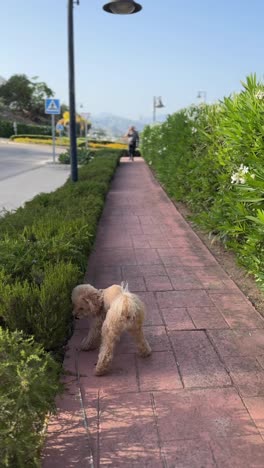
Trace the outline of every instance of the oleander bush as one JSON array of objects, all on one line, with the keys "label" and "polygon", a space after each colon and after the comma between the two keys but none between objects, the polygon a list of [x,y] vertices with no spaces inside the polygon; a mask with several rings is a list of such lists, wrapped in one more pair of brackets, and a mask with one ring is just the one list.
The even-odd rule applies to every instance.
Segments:
[{"label": "oleander bush", "polygon": [[143,155],[172,199],[187,203],[194,214],[193,219],[213,236],[218,238],[235,251],[239,260],[250,272],[254,274],[262,287],[264,287],[264,243],[263,230],[264,190],[263,175],[264,137],[264,85],[254,75],[250,75],[243,84],[242,91],[214,104],[195,106],[182,110],[168,117],[165,123],[151,127],[146,127],[141,138]]}]

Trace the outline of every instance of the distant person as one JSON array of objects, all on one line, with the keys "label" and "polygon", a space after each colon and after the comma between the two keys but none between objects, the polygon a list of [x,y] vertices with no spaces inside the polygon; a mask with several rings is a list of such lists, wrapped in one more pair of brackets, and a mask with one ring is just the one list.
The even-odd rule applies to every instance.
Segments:
[{"label": "distant person", "polygon": [[139,135],[134,126],[131,126],[125,136],[127,137],[128,143],[128,152],[129,160],[132,161],[134,160],[135,152],[137,145],[138,147],[139,141]]}]

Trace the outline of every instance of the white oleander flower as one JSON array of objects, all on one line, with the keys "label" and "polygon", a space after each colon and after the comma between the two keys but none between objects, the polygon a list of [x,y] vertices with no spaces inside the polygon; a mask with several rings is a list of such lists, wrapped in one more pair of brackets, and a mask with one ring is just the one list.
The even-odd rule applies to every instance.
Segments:
[{"label": "white oleander flower", "polygon": [[151,166],[152,165],[152,161],[149,161],[149,165]]},{"label": "white oleander flower", "polygon": [[249,168],[248,167],[243,165],[242,163],[239,168],[239,172],[242,172],[240,173],[245,174],[249,172]]},{"label": "white oleander flower", "polygon": [[245,176],[249,171],[249,169],[248,167],[241,164],[237,172],[234,172],[231,176],[231,183],[234,184],[245,184],[246,181]]},{"label": "white oleander flower", "polygon": [[256,99],[261,100],[263,100],[264,98],[264,91],[259,90],[255,95]]}]

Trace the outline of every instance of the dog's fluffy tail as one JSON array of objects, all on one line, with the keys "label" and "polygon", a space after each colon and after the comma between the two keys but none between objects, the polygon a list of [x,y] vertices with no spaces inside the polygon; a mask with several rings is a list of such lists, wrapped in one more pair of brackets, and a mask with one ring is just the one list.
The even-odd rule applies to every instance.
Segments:
[{"label": "dog's fluffy tail", "polygon": [[128,292],[129,292],[128,286],[128,282],[126,281],[122,281],[121,284],[122,291],[123,293]]},{"label": "dog's fluffy tail", "polygon": [[127,283],[125,286],[121,285],[123,290],[122,294],[117,297],[112,304],[110,309],[107,315],[111,315],[111,320],[115,320],[123,322],[124,325],[134,324],[138,321],[138,325],[142,325],[144,318],[144,305],[137,295],[128,291]]}]

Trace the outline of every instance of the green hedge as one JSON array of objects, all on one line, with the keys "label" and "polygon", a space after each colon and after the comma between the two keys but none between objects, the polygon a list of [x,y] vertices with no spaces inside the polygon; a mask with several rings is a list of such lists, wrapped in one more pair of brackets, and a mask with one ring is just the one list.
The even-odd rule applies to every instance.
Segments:
[{"label": "green hedge", "polygon": [[0,402],[1,406],[0,417],[0,452],[1,456],[0,467],[14,468],[35,467],[39,466],[39,452],[42,441],[41,432],[47,413],[55,410],[54,400],[55,396],[61,388],[59,381],[60,367],[49,354],[44,351],[42,347],[31,338],[25,338],[18,330],[12,333],[0,328]]},{"label": "green hedge", "polygon": [[[104,144],[111,144],[115,142],[107,140],[102,140],[90,139],[88,135],[88,144],[89,142],[91,143]],[[78,140],[78,147],[83,148],[81,147],[85,147],[85,138],[81,137]]]},{"label": "green hedge", "polygon": [[264,115],[263,111],[264,91],[263,83],[257,81],[256,76],[252,75],[247,78],[242,91],[215,104],[190,107],[168,117],[167,121],[161,125],[145,128],[141,139],[143,155],[172,198],[187,203],[195,214],[194,219],[198,224],[210,232],[211,236],[216,236],[235,251],[239,260],[249,271],[255,275],[260,285],[264,288],[264,172],[263,167],[264,145]]},{"label": "green hedge", "polygon": [[49,140],[51,139],[51,135],[49,133],[48,135],[42,134],[44,135],[36,134],[20,134],[16,135],[12,135],[10,138],[11,141],[15,141],[16,139],[25,138],[29,138],[34,140],[35,139]]},{"label": "green hedge", "polygon": [[[94,159],[96,152],[88,149],[86,150],[85,148],[81,148],[78,146],[77,150],[77,154],[78,164],[82,165],[83,164],[87,164],[92,160]],[[63,153],[60,154],[58,158],[59,162],[63,164],[70,164],[70,149],[69,149]],[[102,154],[106,154],[105,152]]]},{"label": "green hedge", "polygon": [[[48,126],[33,125],[17,123],[17,130],[18,134],[31,135],[41,135],[39,134],[46,135],[51,135],[52,131],[51,126],[46,125]],[[5,138],[10,138],[14,133],[13,122],[2,120],[0,120],[0,137]]]},{"label": "green hedge", "polygon": [[61,359],[63,354],[63,346],[71,335],[73,322],[72,317],[71,292],[74,286],[82,281],[87,265],[87,260],[94,242],[98,221],[104,206],[104,201],[111,180],[119,160],[120,151],[105,152],[97,151],[98,156],[79,170],[79,180],[76,184],[69,180],[55,192],[48,194],[40,194],[14,213],[8,213],[0,219],[0,371],[0,447],[1,459],[0,466],[9,467],[39,466],[38,457],[41,441],[40,431],[43,426],[45,414],[52,409],[55,393],[59,390],[58,368],[48,352]]},{"label": "green hedge", "polygon": [[108,187],[119,158],[119,151],[113,152],[97,151],[101,155],[79,170],[79,183],[67,181],[65,185],[51,194],[40,194],[14,213],[9,213],[0,219],[0,253],[2,274],[0,276],[0,316],[5,325],[13,331],[17,328],[35,336],[36,340],[45,346],[45,349],[54,351],[58,350],[69,336],[71,329],[71,310],[70,297],[73,286],[79,282],[85,271],[88,257],[94,241],[98,221],[103,208]]}]

